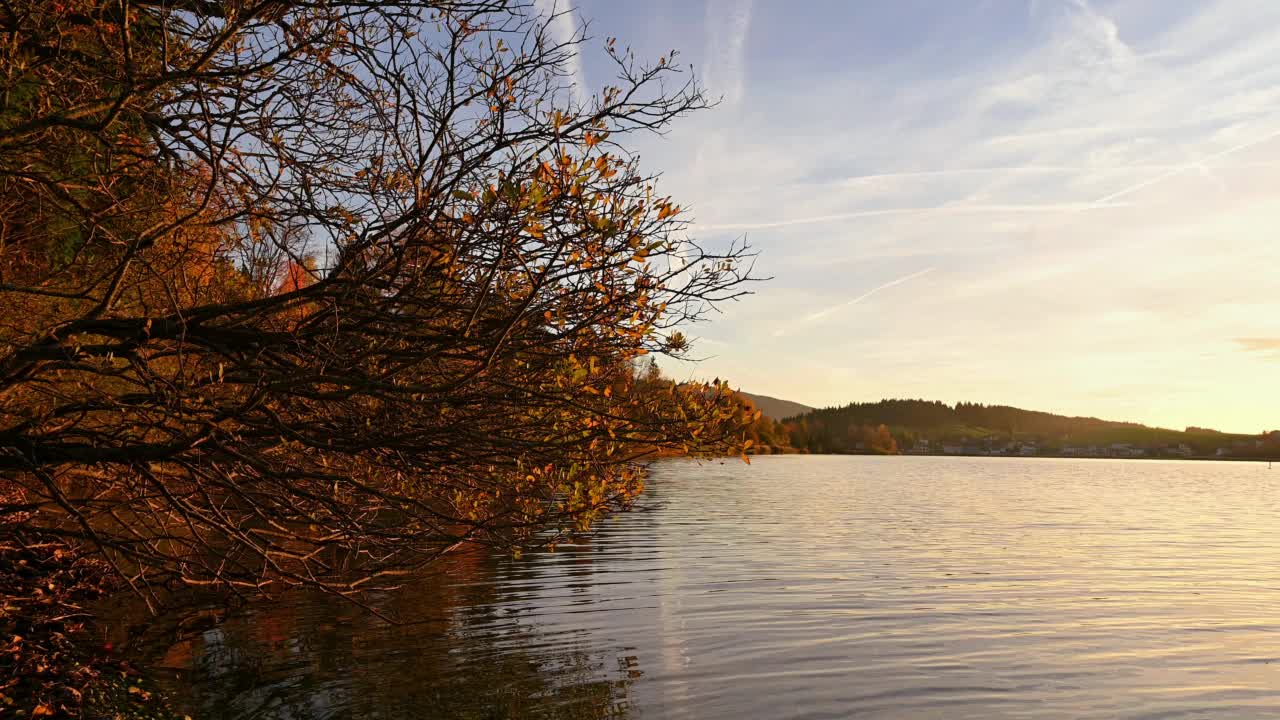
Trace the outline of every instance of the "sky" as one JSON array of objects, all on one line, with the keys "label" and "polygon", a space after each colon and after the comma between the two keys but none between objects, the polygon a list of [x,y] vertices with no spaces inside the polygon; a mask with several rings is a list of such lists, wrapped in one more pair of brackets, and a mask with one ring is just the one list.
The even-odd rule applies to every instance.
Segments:
[{"label": "sky", "polygon": [[588,92],[611,79],[596,50],[609,35],[653,58],[676,48],[721,104],[682,121],[666,136],[636,142],[645,169],[663,172],[662,191],[692,212],[691,236],[714,245],[745,237],[760,253],[755,294],[690,329],[699,363],[665,366],[676,377],[725,378],[745,390],[823,407],[895,396],[991,403],[1179,428],[1189,425],[1252,433],[1280,427],[1280,4],[1271,0],[858,0],[659,0],[643,3],[577,0],[557,30],[586,29],[592,38],[573,70]]}]

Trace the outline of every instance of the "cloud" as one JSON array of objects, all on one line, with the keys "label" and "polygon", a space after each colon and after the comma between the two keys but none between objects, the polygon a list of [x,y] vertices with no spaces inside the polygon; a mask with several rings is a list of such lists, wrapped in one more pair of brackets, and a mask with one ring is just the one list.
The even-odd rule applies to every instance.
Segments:
[{"label": "cloud", "polygon": [[693,228],[698,231],[732,231],[772,229],[803,225],[817,224],[848,220],[899,215],[995,213],[1000,214],[1070,212],[1128,207],[1122,203],[1091,202],[1087,203],[1067,203],[1028,205],[951,205],[934,207],[894,208],[862,211],[754,222],[698,224]]},{"label": "cloud", "polygon": [[1263,136],[1208,155],[1194,162],[1184,164],[1165,171],[1153,177],[1118,191],[1110,193],[1098,199],[1097,203],[1108,203],[1143,189],[1190,171],[1196,171],[1209,175],[1215,183],[1221,183],[1217,176],[1210,173],[1205,164],[1213,161],[1262,144],[1270,141],[1280,136],[1280,130],[1267,133]]},{"label": "cloud", "polygon": [[572,84],[571,91],[574,102],[580,105],[585,104],[589,95],[584,73],[578,44],[581,39],[576,16],[571,0],[535,0],[535,9],[538,15],[546,21],[556,43],[565,46],[566,57],[563,69]]},{"label": "cloud", "polygon": [[943,169],[870,174],[853,176],[838,182],[846,186],[855,186],[865,183],[886,180],[942,178],[975,175],[1026,174],[1030,175],[1045,174],[1051,175],[1070,174],[1078,174],[1088,172],[1101,172],[1109,170],[1122,171],[1164,171],[1183,168],[1181,165],[1118,166],[1114,168],[1064,165],[1060,166],[1044,166],[1026,165],[1024,166],[1011,166]]},{"label": "cloud", "polygon": [[707,0],[706,13],[708,37],[706,53],[706,65],[703,71],[703,80],[713,97],[721,96],[726,107],[732,109],[742,101],[745,83],[745,44],[750,31],[752,12],[752,0]]},{"label": "cloud", "polygon": [[1042,74],[1033,74],[991,86],[985,89],[978,101],[979,106],[984,110],[990,110],[1001,105],[1034,105],[1045,100],[1052,87],[1050,79]]},{"label": "cloud", "polygon": [[[973,4],[960,12],[944,2],[926,19],[890,0],[830,5],[821,28],[805,5],[755,4],[752,41],[744,44],[745,89],[729,112],[712,111],[643,148],[647,161],[664,170],[663,189],[696,213],[693,233],[749,233],[761,274],[773,279],[714,319],[712,336],[728,341],[701,370],[771,394],[808,399],[811,404],[896,394],[953,397],[957,387],[977,396],[1171,425],[1261,426],[1275,416],[1255,392],[1280,350],[1269,343],[1280,309],[1270,268],[1280,264],[1280,207],[1274,200],[1280,169],[1280,3],[1241,4],[1233,0],[1187,3],[1042,0],[1029,17],[1012,17],[1003,3]],[[871,312],[839,311],[858,298],[847,289],[852,274],[863,288],[934,266],[933,274],[907,282],[946,283],[946,291],[898,292]],[[1154,375],[1183,394],[1135,392],[1129,399],[1078,401],[1101,384],[1133,387]],[[730,47],[729,0],[716,0],[703,31],[709,48]],[[1227,337],[1209,357],[1185,337]],[[731,84],[713,61],[714,92]]]},{"label": "cloud", "polygon": [[934,271],[935,267],[930,267],[876,286],[849,300],[841,302],[803,317],[789,327],[785,326],[773,332],[774,337],[780,337],[786,334],[788,330],[796,327],[809,325],[822,319],[838,311],[857,304],[886,289],[905,283]]},{"label": "cloud", "polygon": [[1280,359],[1280,338],[1264,337],[1246,337],[1242,338],[1236,338],[1235,341],[1241,350],[1250,353],[1257,353],[1262,354]]},{"label": "cloud", "polygon": [[1083,136],[1115,135],[1130,134],[1150,129],[1148,127],[1091,125],[1082,127],[1067,127],[999,135],[986,139],[986,145],[993,146],[1011,144],[1040,144],[1047,141],[1051,142],[1066,140]]},{"label": "cloud", "polygon": [[1121,39],[1118,26],[1113,20],[1094,9],[1087,0],[1074,0],[1072,3],[1079,12],[1073,18],[1080,28],[1080,32],[1074,32],[1069,35],[1074,41],[1073,46],[1081,55],[1090,56],[1097,62],[1114,66],[1124,66],[1133,62],[1137,55],[1132,48]]}]

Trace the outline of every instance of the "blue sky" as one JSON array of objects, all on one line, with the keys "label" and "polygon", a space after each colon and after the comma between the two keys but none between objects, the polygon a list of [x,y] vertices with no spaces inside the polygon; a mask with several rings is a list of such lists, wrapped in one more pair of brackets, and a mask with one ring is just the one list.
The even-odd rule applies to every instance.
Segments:
[{"label": "blue sky", "polygon": [[653,57],[677,47],[722,104],[684,122],[665,138],[642,140],[637,146],[648,168],[664,172],[663,190],[693,212],[693,236],[718,243],[743,235],[760,251],[759,272],[774,279],[693,332],[702,363],[667,367],[679,377],[726,377],[744,389],[821,406],[891,397],[978,401],[1179,427],[1194,424],[1251,432],[1280,427],[1280,4],[1271,0],[1139,0],[837,1],[717,0],[643,3],[579,0],[573,6],[596,40],[581,56],[581,80],[590,89],[608,81],[593,49],[609,35]]}]

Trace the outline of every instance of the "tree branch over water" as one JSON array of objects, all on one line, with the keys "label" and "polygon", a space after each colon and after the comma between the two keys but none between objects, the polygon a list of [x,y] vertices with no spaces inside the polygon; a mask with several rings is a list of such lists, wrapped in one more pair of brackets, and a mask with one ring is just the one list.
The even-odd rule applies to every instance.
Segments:
[{"label": "tree branch over water", "polygon": [[585,527],[641,490],[641,460],[658,450],[698,455],[739,453],[749,413],[724,384],[679,387],[633,370],[642,355],[683,351],[677,328],[746,292],[752,254],[744,244],[708,251],[687,237],[685,216],[626,148],[633,132],[663,132],[676,118],[709,106],[697,84],[669,56],[645,63],[610,39],[604,46],[617,77],[588,100],[575,101],[565,68],[581,37],[565,43],[527,6],[498,2],[401,1],[113,2],[7,2],[0,16],[0,308],[0,482],[13,500],[7,522],[101,554],[142,594],[175,582],[256,593],[304,583],[354,597],[467,541],[513,546]]}]

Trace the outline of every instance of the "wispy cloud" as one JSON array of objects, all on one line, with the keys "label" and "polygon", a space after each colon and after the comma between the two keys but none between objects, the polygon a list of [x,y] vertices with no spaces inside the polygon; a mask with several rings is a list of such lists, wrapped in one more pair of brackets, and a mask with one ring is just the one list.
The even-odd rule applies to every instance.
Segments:
[{"label": "wispy cloud", "polygon": [[1280,359],[1280,338],[1274,337],[1248,337],[1244,338],[1236,338],[1235,341],[1242,351],[1252,353],[1256,353],[1265,355]]},{"label": "wispy cloud", "polygon": [[1006,214],[1031,213],[1071,212],[1129,207],[1124,203],[1089,202],[1084,203],[1029,204],[1025,205],[950,205],[933,207],[899,208],[860,211],[755,222],[704,224],[695,224],[694,229],[705,232],[716,231],[735,231],[783,228],[865,218],[884,217],[898,215],[962,214]]},{"label": "wispy cloud", "polygon": [[703,70],[703,81],[713,96],[721,96],[726,107],[732,108],[739,104],[743,98],[746,72],[745,47],[751,24],[752,10],[752,0],[708,0],[706,8],[707,34],[706,64]]},{"label": "wispy cloud", "polygon": [[582,64],[578,43],[580,36],[576,15],[571,0],[535,0],[535,9],[538,15],[545,20],[557,43],[564,46],[567,54],[563,69],[568,75],[572,85],[571,89],[573,101],[580,105],[585,103],[589,95]]},{"label": "wispy cloud", "polygon": [[698,70],[699,79],[709,99],[721,103],[700,128],[697,142],[686,154],[691,161],[688,176],[695,182],[701,182],[715,170],[718,158],[730,152],[735,140],[730,128],[734,123],[734,116],[744,100],[746,83],[746,42],[750,31],[752,15],[752,0],[707,0],[705,11],[705,43],[703,63]]},{"label": "wispy cloud", "polygon": [[880,292],[889,288],[905,283],[934,271],[935,267],[930,267],[878,285],[849,300],[841,302],[805,316],[790,326],[784,326],[778,329],[773,333],[774,337],[784,336],[788,331],[796,327],[810,325],[839,311],[860,303]]},{"label": "wispy cloud", "polygon": [[1136,60],[1138,54],[1126,43],[1121,39],[1118,26],[1111,18],[1099,12],[1086,0],[1073,0],[1072,4],[1080,11],[1074,18],[1083,27],[1083,31],[1072,34],[1078,41],[1083,40],[1081,51],[1085,53],[1092,53],[1096,62],[1106,63],[1115,66],[1124,66]]},{"label": "wispy cloud", "polygon": [[1182,165],[1160,165],[1104,167],[1076,166],[1067,165],[1053,166],[1022,165],[1024,166],[1010,166],[959,168],[868,174],[849,177],[839,182],[846,186],[857,186],[865,183],[886,180],[942,178],[998,174],[1054,175],[1109,172],[1162,171],[1181,169]]},{"label": "wispy cloud", "polygon": [[[1182,174],[1193,171],[1204,173],[1209,173],[1206,163],[1264,144],[1280,136],[1280,129],[1266,134],[1259,138],[1235,145],[1224,150],[1207,155],[1194,162],[1176,166],[1148,179],[1107,195],[1098,199],[1097,203],[1107,203],[1111,202]],[[1215,182],[1219,182],[1214,175]]]},{"label": "wispy cloud", "polygon": [[1092,125],[1079,127],[1068,127],[1003,134],[988,138],[985,142],[989,146],[1029,144],[1040,144],[1046,142],[1069,140],[1075,138],[1108,135],[1131,134],[1152,129],[1148,127]]},{"label": "wispy cloud", "polygon": [[[1274,411],[1258,401],[1259,365],[1270,369],[1280,350],[1269,344],[1280,309],[1270,268],[1280,266],[1280,208],[1273,197],[1280,169],[1280,3],[1040,0],[1028,15],[1010,12],[1006,3],[936,4],[923,16],[892,0],[829,4],[820,13],[803,4],[757,3],[750,11],[750,41],[736,42],[731,0],[694,4],[682,20],[701,22],[712,94],[725,93],[727,104],[641,150],[664,173],[664,189],[696,212],[694,231],[710,242],[749,230],[761,273],[774,279],[715,319],[713,336],[729,342],[701,372],[733,377],[745,387],[814,404],[890,394],[953,397],[960,387],[970,395],[1174,425],[1208,423],[1243,430],[1274,422]],[[837,294],[853,275],[864,288],[932,266],[933,274],[908,282],[947,283],[947,292],[893,292],[893,303],[865,298],[851,332],[820,333],[854,297]],[[1120,387],[1150,380],[1155,374],[1164,390],[1112,403],[1079,401],[1102,382]],[[1208,356],[1184,341],[1190,336],[1250,339]],[[733,47],[742,47],[742,64],[721,61]]]}]

